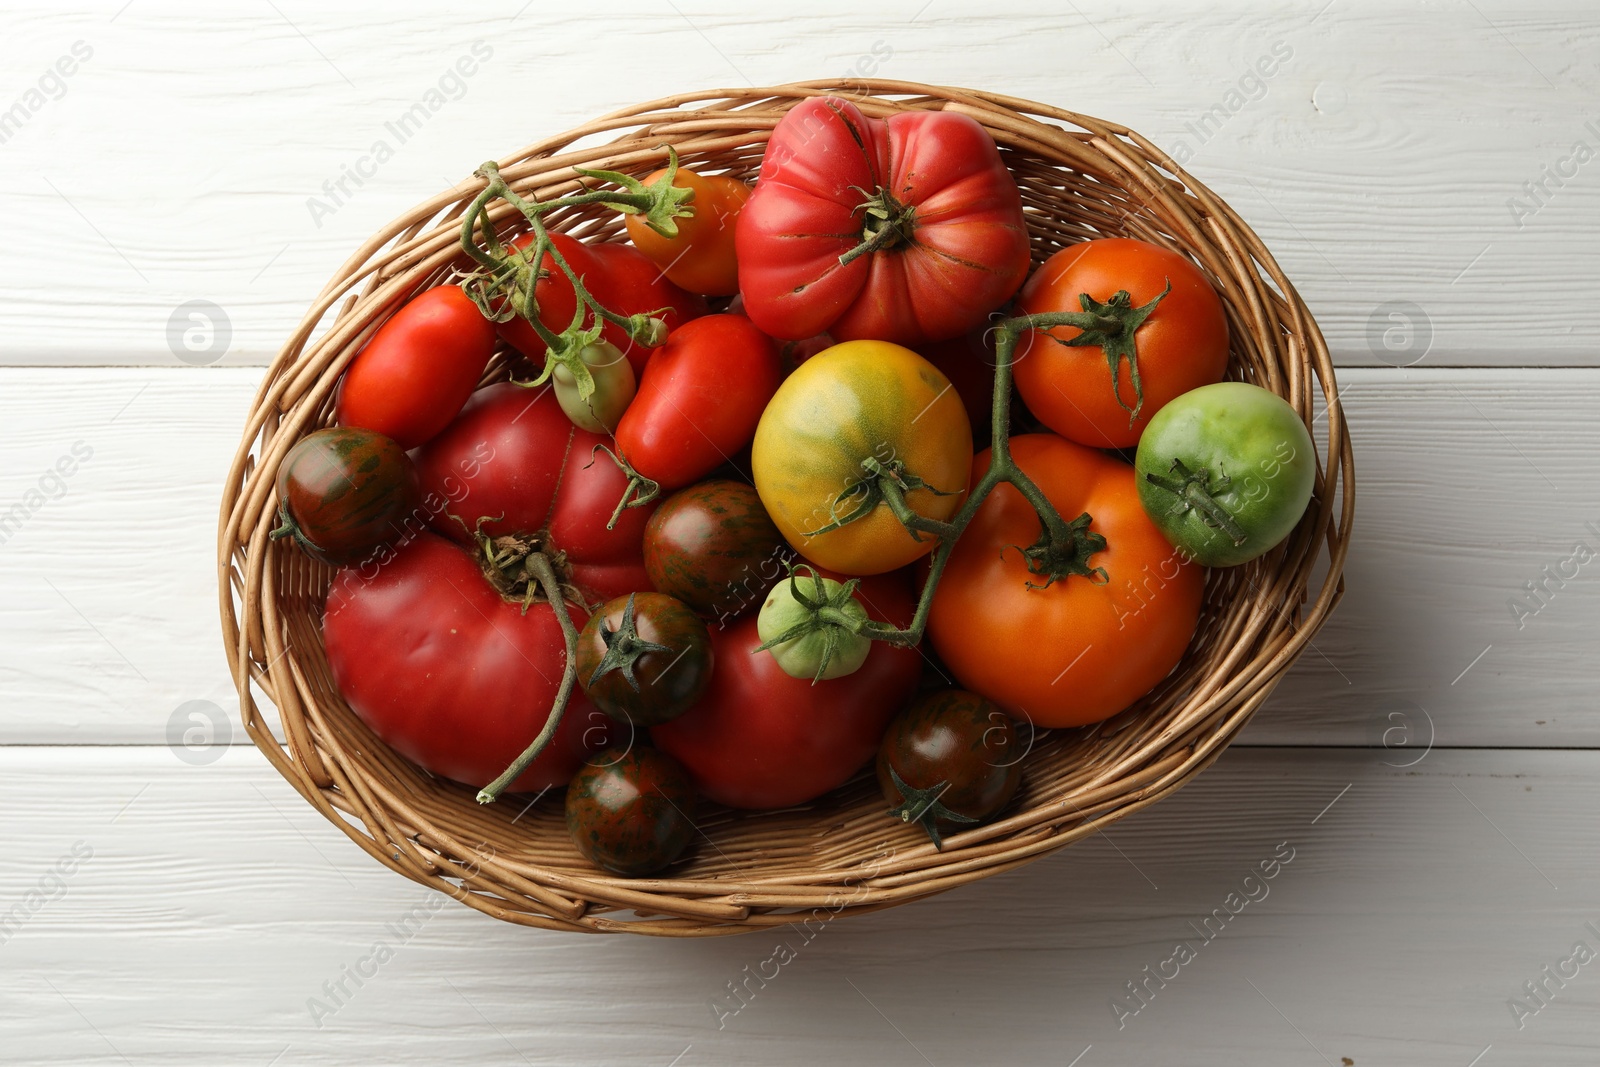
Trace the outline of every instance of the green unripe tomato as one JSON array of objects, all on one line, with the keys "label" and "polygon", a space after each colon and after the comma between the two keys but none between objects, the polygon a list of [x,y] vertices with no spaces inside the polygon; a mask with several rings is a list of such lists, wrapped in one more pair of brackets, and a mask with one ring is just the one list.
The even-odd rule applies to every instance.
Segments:
[{"label": "green unripe tomato", "polygon": [[867,611],[851,594],[853,586],[813,574],[801,574],[779,581],[768,595],[757,616],[757,631],[765,647],[774,657],[781,669],[790,676],[817,682],[852,674],[860,668],[869,654],[872,640],[852,631],[852,627],[868,621]]},{"label": "green unripe tomato", "polygon": [[577,378],[568,366],[559,363],[551,372],[556,397],[563,410],[575,425],[595,433],[612,433],[636,393],[636,379],[630,364],[622,352],[609,342],[599,341],[583,347],[578,356],[590,372],[594,389],[587,397],[582,396]]},{"label": "green unripe tomato", "polygon": [[1289,404],[1266,389],[1246,383],[1224,382],[1197,388],[1168,403],[1151,420],[1140,439],[1135,462],[1140,499],[1149,517],[1175,547],[1206,567],[1234,566],[1257,558],[1285,539],[1302,517],[1312,493],[1316,464],[1315,448],[1305,424]]}]

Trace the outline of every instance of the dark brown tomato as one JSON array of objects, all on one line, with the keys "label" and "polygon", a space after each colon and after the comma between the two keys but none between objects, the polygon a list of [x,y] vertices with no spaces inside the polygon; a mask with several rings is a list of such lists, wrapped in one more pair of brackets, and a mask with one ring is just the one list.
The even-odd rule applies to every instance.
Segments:
[{"label": "dark brown tomato", "polygon": [[654,513],[644,532],[644,566],[654,588],[681,600],[703,615],[722,621],[729,620],[760,604],[771,583],[784,572],[784,560],[791,554],[783,538],[765,510],[753,485],[731,480],[709,480],[674,493]]},{"label": "dark brown tomato", "polygon": [[654,747],[609,748],[593,756],[569,782],[564,809],[568,831],[578,850],[594,864],[621,875],[636,876],[657,872],[672,863],[689,844],[695,831],[692,816],[695,794],[690,776],[677,761]]},{"label": "dark brown tomato", "polygon": [[1013,797],[1020,781],[1022,758],[1025,754],[1012,719],[993,703],[974,693],[952,689],[926,694],[892,720],[880,747],[876,768],[878,780],[886,798],[894,805],[891,814],[923,826],[937,846],[943,848],[939,830],[981,822],[997,814]]},{"label": "dark brown tomato", "polygon": [[276,484],[281,524],[272,537],[290,537],[311,557],[337,566],[358,562],[379,547],[405,536],[405,520],[420,504],[419,480],[412,461],[394,440],[375,431],[351,427],[335,427],[316,431],[295,443],[279,466]]},{"label": "dark brown tomato", "polygon": [[666,723],[687,711],[705,692],[712,673],[713,655],[709,632],[704,622],[682,601],[658,592],[640,592],[610,600],[591,616],[580,634],[577,656],[578,680],[592,703],[614,718],[643,727]]}]

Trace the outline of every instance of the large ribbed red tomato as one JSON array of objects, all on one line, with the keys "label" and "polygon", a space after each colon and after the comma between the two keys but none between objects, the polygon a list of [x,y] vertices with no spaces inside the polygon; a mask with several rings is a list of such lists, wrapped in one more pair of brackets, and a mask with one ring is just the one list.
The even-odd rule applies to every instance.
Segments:
[{"label": "large ribbed red tomato", "polygon": [[746,314],[768,335],[794,341],[827,331],[836,340],[873,339],[911,346],[964,333],[1009,299],[1023,282],[1029,263],[1029,246],[1019,190],[989,134],[973,118],[951,111],[905,110],[882,120],[866,118],[853,102],[820,96],[797,103],[772,132],[754,192],[739,215],[736,232],[739,279]]},{"label": "large ribbed red tomato", "polygon": [[[435,774],[481,788],[496,778],[534,739],[547,720],[565,664],[565,642],[551,606],[539,601],[526,608],[506,600],[487,582],[473,558],[462,547],[424,531],[392,551],[336,574],[327,601],[322,631],[329,665],[341,693],[358,715],[394,750]],[[565,783],[591,751],[619,738],[619,730],[576,692],[550,745],[511,786],[512,791],[535,791]],[[568,604],[576,625],[587,619],[581,606]]]},{"label": "large ribbed red tomato", "polygon": [[609,443],[609,439],[574,426],[561,409],[549,386],[533,389],[502,382],[479,390],[449,427],[414,456],[432,526],[464,545],[473,545],[475,532],[533,538],[549,554],[562,553],[574,583],[595,601],[651,588],[643,562],[643,532],[656,504],[624,510],[611,531],[605,525],[626,486],[626,479],[606,455],[594,456],[595,446]]}]

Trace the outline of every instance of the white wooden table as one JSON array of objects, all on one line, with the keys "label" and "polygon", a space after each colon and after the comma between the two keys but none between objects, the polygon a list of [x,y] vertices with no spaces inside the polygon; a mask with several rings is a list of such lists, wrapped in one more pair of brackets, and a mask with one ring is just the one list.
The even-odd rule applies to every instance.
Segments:
[{"label": "white wooden table", "polygon": [[[1594,657],[1600,614],[1600,29],[1593,2],[1209,3],[817,3],[795,16],[700,0],[625,0],[601,20],[543,0],[468,5],[426,16],[393,4],[105,2],[0,12],[0,645],[0,1060],[9,1063],[280,1064],[843,1064],[1594,1065],[1600,1055],[1600,714]],[[244,739],[219,647],[212,557],[219,486],[259,370],[331,270],[371,231],[496,155],[625,103],[682,89],[868,73],[989,88],[1123,121],[1177,153],[1263,235],[1319,317],[1336,355],[1356,448],[1359,504],[1347,599],[1290,678],[1220,763],[1175,797],[1032,867],[918,904],[828,927],[741,1008],[727,990],[772,955],[775,933],[701,942],[554,935],[497,924],[378,868],[304,804]],[[180,338],[192,300],[214,304],[215,338]],[[432,93],[439,106],[401,142],[388,125]],[[1277,858],[1272,881],[1244,879]]]}]

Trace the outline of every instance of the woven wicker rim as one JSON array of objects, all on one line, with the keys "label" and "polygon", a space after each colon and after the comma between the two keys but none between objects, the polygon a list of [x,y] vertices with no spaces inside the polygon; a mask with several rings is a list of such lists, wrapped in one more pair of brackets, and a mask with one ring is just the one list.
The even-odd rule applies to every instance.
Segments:
[{"label": "woven wicker rim", "polygon": [[[299,437],[331,422],[333,389],[344,367],[395,305],[459,265],[458,220],[483,183],[474,178],[417,206],[364,243],[328,282],[263,378],[225,485],[219,525],[219,596],[226,648],[249,736],[302,796],[382,864],[499,919],[543,928],[679,936],[716,935],[879,910],[1018,867],[1170,794],[1217,758],[1291,666],[1343,594],[1342,571],[1354,509],[1351,447],[1326,344],[1306,306],[1263,244],[1235,212],[1155,145],[1120,125],[1014,97],[884,79],[691,92],[629,107],[501,160],[501,172],[519,193],[546,200],[580,188],[573,165],[643,174],[661,164],[671,143],[686,166],[753,177],[771,129],[796,102],[820,94],[846,95],[871,117],[914,108],[958,110],[990,131],[1023,191],[1036,264],[1064,244],[1100,236],[1135,236],[1190,255],[1215,283],[1227,307],[1233,342],[1229,378],[1261,384],[1289,401],[1319,441],[1319,468],[1312,505],[1289,541],[1258,561],[1209,576],[1199,630],[1180,668],[1138,704],[1097,727],[1040,734],[1028,756],[1020,797],[999,821],[949,836],[940,853],[915,829],[887,819],[874,782],[865,773],[818,803],[754,816],[706,805],[697,849],[664,878],[611,877],[584,863],[567,840],[559,798],[477,806],[471,789],[431,777],[386,748],[345,704],[332,681],[320,639],[320,606],[333,572],[267,536],[274,523],[274,474],[285,452]],[[619,216],[593,207],[552,215],[551,225],[593,241],[619,237]],[[257,702],[258,692],[278,708],[287,745],[275,740]],[[504,358],[496,356],[484,380],[504,378]],[[332,312],[331,327],[313,341],[311,336]],[[509,226],[503,203],[493,217]],[[1319,392],[1327,413],[1312,411]]]}]

